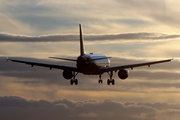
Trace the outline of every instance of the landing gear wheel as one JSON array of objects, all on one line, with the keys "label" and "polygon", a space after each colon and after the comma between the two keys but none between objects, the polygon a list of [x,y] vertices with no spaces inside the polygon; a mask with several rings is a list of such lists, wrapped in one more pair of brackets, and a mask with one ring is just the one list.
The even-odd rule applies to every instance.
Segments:
[{"label": "landing gear wheel", "polygon": [[113,78],[112,83],[113,86],[115,84],[115,80]]},{"label": "landing gear wheel", "polygon": [[98,80],[98,83],[102,83],[102,80]]},{"label": "landing gear wheel", "polygon": [[73,84],[73,80],[71,78],[70,83],[72,86]]},{"label": "landing gear wheel", "polygon": [[72,79],[70,81],[70,85],[73,85],[74,82],[76,86],[77,84],[78,86],[78,80],[76,79],[75,78],[78,73],[79,72],[76,73],[72,71],[73,75]]},{"label": "landing gear wheel", "polygon": [[114,71],[110,71],[110,72],[111,73],[107,72],[108,73],[110,77],[111,78],[107,80],[107,84],[110,85],[111,82],[113,86],[115,84],[115,80],[113,78],[112,80],[113,72]]},{"label": "landing gear wheel", "polygon": [[98,83],[102,83],[101,75],[100,73]]},{"label": "landing gear wheel", "polygon": [[107,82],[107,85],[110,85],[110,80],[108,78]]},{"label": "landing gear wheel", "polygon": [[76,78],[75,82],[75,85],[78,85],[78,80]]}]

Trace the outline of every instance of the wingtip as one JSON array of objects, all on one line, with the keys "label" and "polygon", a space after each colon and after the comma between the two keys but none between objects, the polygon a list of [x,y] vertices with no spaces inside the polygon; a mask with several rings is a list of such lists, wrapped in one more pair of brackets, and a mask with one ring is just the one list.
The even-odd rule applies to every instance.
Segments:
[{"label": "wingtip", "polygon": [[174,57],[172,57],[171,61],[174,60]]},{"label": "wingtip", "polygon": [[9,60],[7,56],[6,59],[7,62]]}]

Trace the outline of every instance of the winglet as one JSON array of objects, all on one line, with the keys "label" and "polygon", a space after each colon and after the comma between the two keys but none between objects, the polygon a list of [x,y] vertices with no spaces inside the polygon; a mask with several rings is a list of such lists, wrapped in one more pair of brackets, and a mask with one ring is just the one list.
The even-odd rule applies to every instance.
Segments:
[{"label": "winglet", "polygon": [[80,36],[80,54],[82,57],[85,53],[85,50],[83,41],[85,40],[83,40],[82,29],[81,24],[79,24]]}]

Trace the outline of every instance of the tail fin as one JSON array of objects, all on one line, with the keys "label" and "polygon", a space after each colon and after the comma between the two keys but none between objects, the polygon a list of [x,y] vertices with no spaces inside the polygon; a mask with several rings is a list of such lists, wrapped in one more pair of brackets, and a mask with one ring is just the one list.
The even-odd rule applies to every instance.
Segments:
[{"label": "tail fin", "polygon": [[79,24],[80,36],[80,54],[82,57],[85,53],[85,50],[83,41],[85,40],[83,40],[82,31],[81,24]]}]

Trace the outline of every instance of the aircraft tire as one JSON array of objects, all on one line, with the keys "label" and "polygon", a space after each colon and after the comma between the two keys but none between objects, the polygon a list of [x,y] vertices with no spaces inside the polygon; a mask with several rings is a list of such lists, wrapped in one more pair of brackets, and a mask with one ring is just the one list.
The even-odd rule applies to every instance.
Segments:
[{"label": "aircraft tire", "polygon": [[107,82],[107,85],[110,85],[110,80],[108,78]]},{"label": "aircraft tire", "polygon": [[73,85],[73,80],[71,78],[70,82],[70,85]]},{"label": "aircraft tire", "polygon": [[112,83],[113,86],[115,84],[115,80],[113,78]]},{"label": "aircraft tire", "polygon": [[78,85],[78,80],[76,78],[75,82],[75,85]]}]

